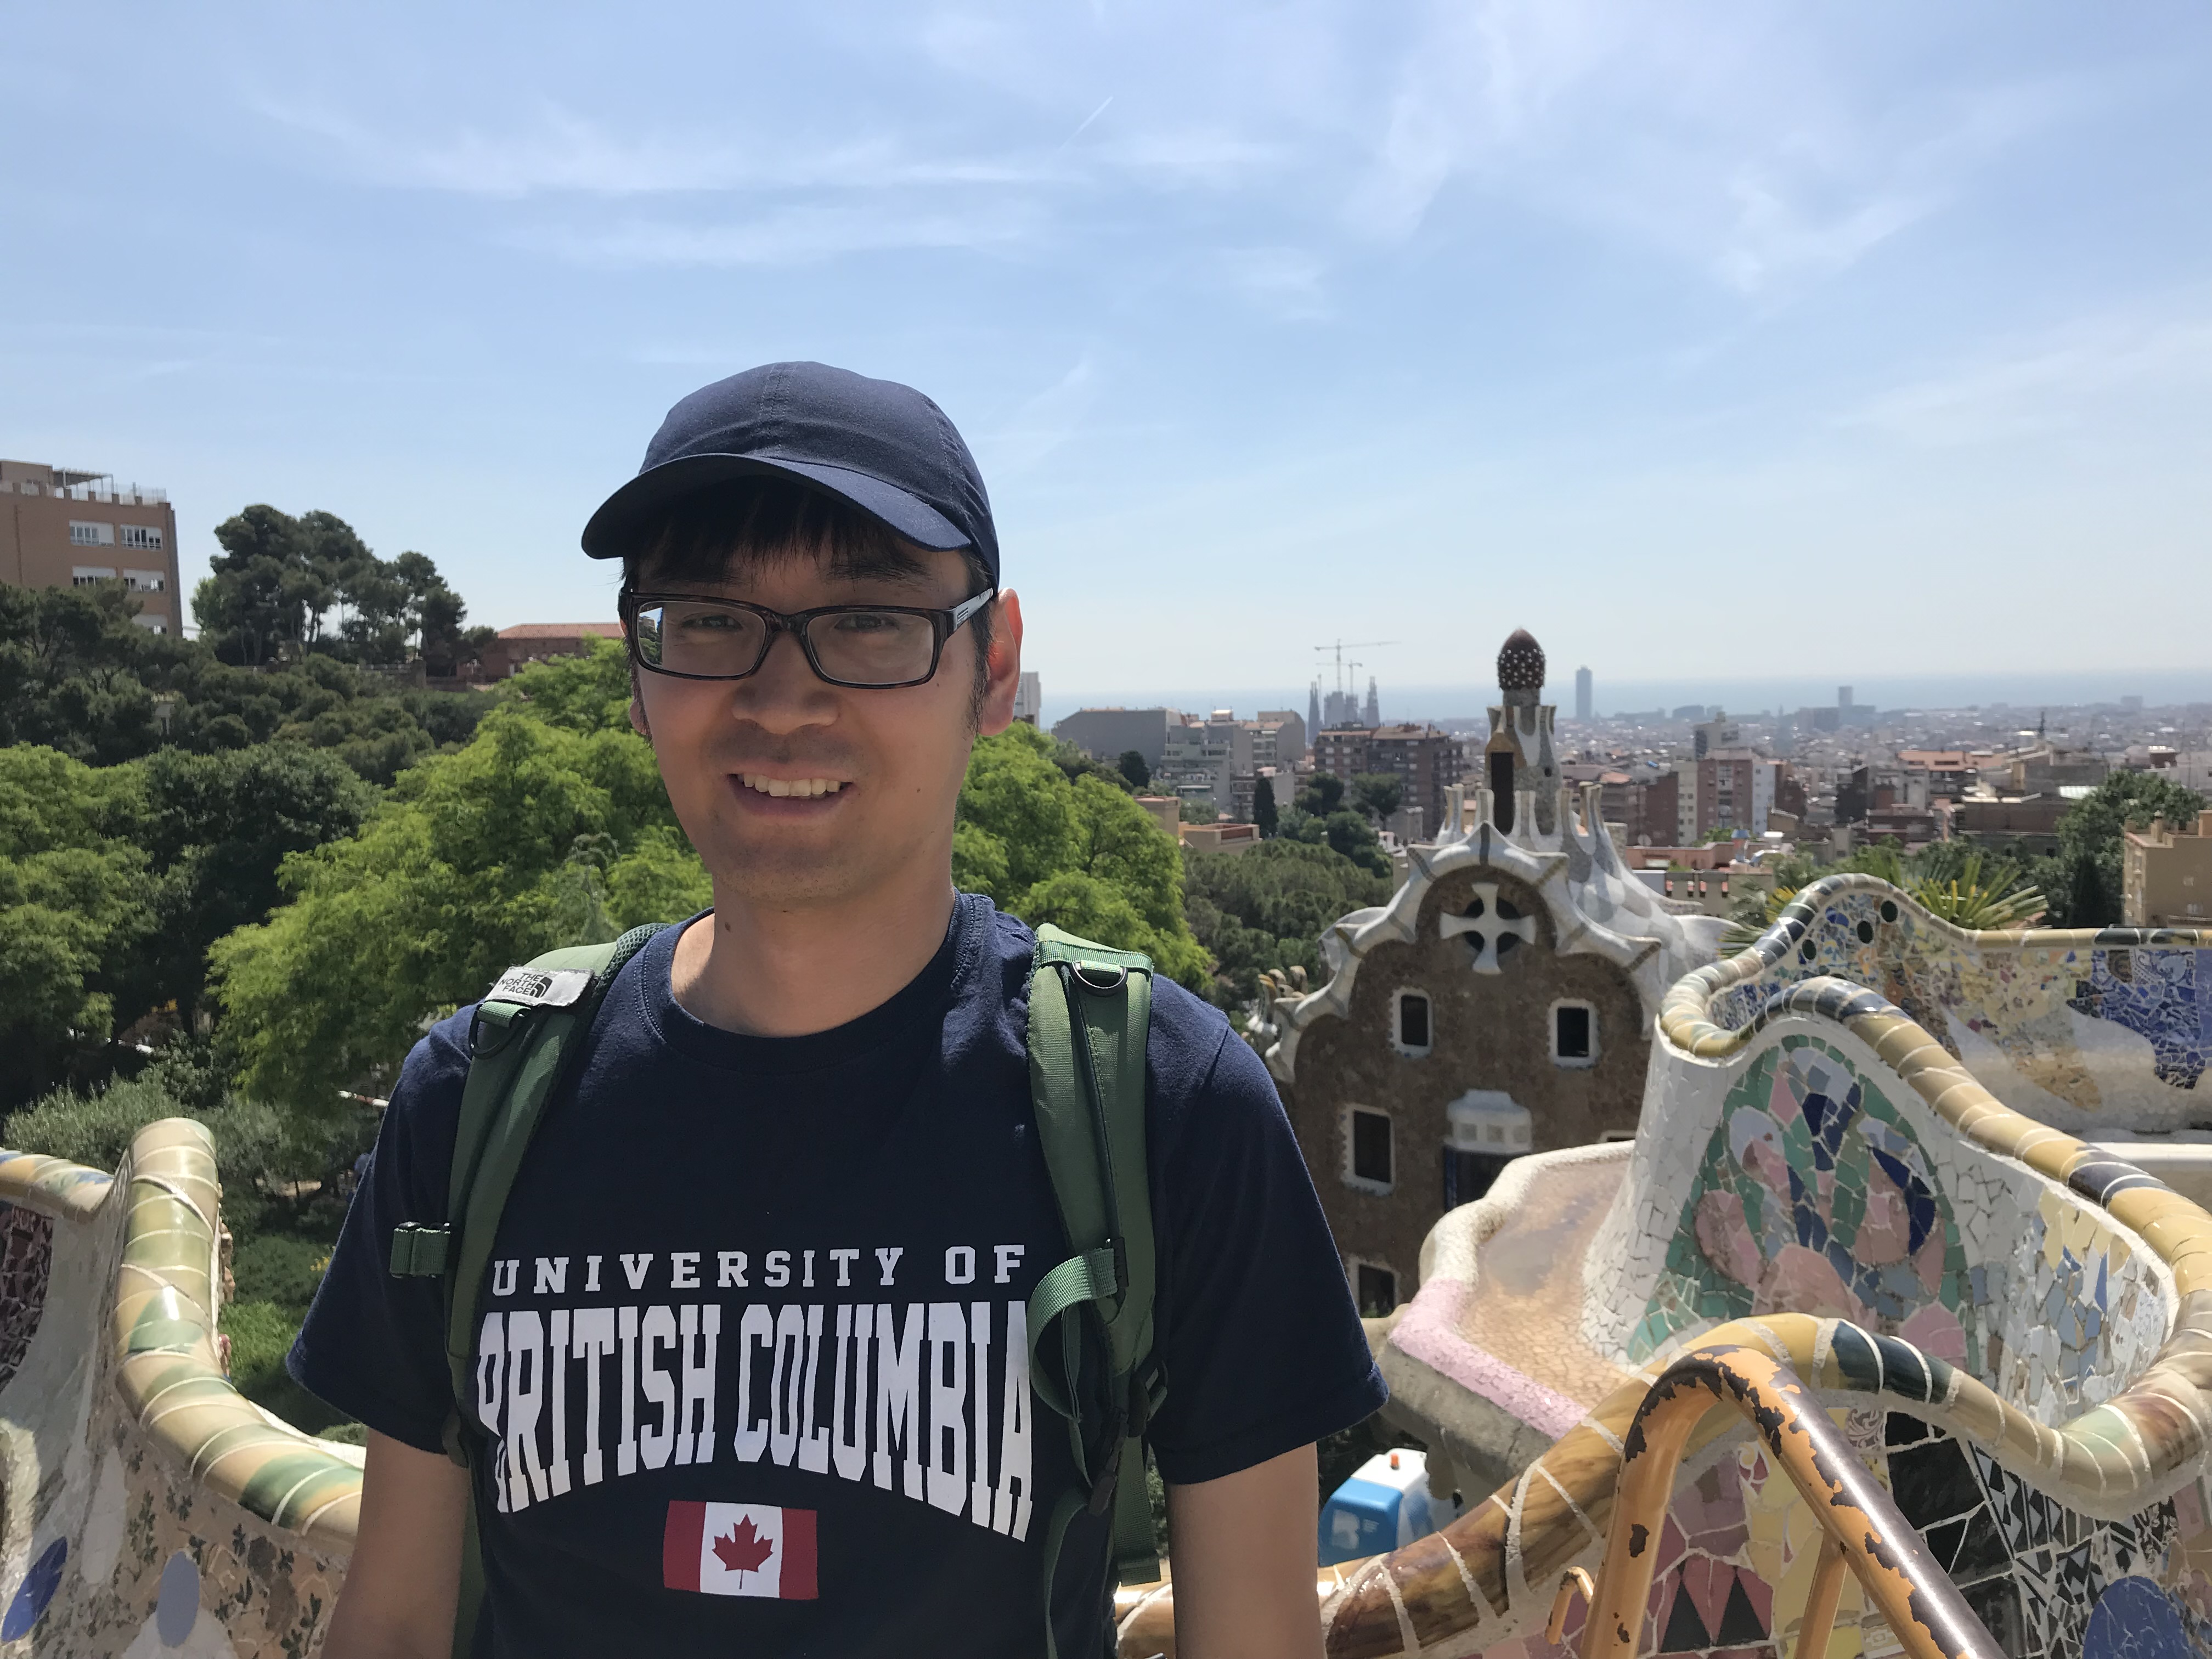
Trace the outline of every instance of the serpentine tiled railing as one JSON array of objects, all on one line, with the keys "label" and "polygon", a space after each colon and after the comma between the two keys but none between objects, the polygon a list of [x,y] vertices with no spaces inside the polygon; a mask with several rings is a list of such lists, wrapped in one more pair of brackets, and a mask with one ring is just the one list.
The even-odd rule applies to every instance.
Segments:
[{"label": "serpentine tiled railing", "polygon": [[36,1209],[65,1224],[94,1224],[119,1196],[127,1206],[107,1327],[108,1353],[100,1371],[148,1438],[182,1463],[198,1489],[232,1502],[319,1551],[349,1551],[357,1513],[360,1470],[318,1440],[272,1421],[242,1396],[224,1371],[217,1343],[219,1188],[211,1141],[204,1125],[174,1118],[141,1130],[116,1176],[36,1154],[0,1153],[0,1200]]},{"label": "serpentine tiled railing", "polygon": [[45,1214],[81,1224],[89,1222],[100,1215],[116,1178],[106,1172],[49,1156],[0,1151],[0,1201],[25,1206]]},{"label": "serpentine tiled railing", "polygon": [[[1843,1571],[1848,1566],[1911,1659],[2002,1659],[2002,1651],[1892,1498],[1788,1365],[1757,1351],[1709,1343],[1677,1360],[1651,1385],[1626,1437],[1613,1520],[1601,1575],[1589,1589],[1581,1659],[1638,1659],[1654,1572],[1681,1455],[1691,1435],[1710,1417],[1732,1407],[1757,1433],[1770,1457],[1785,1472],[1821,1529],[1820,1562],[1795,1650],[1801,1655],[1826,1656]],[[1552,1626],[1563,1626],[1564,1603],[1555,1600]]]},{"label": "serpentine tiled railing", "polygon": [[148,1434],[184,1459],[200,1486],[318,1547],[350,1549],[358,1510],[361,1471],[305,1434],[271,1421],[243,1397],[224,1371],[217,1346],[219,1190],[210,1139],[204,1126],[188,1120],[168,1120],[139,1133],[118,1179],[129,1182],[130,1208],[110,1328],[118,1391]]},{"label": "serpentine tiled railing", "polygon": [[[1816,977],[1779,988],[1743,1026],[1727,1030],[1709,1018],[1714,1000],[1784,962],[1832,897],[1870,888],[1911,902],[1877,878],[1844,874],[1808,886],[1750,949],[1680,979],[1663,1000],[1653,1065],[1723,1063],[1745,1050],[1765,1027],[1783,1018],[1817,1019],[1850,1032],[1968,1142],[2054,1180],[2141,1237],[2178,1298],[2167,1337],[2149,1364],[2104,1402],[2055,1427],[2040,1422],[1949,1361],[1843,1321],[1782,1313],[1723,1323],[1698,1335],[1699,1348],[1731,1345],[1771,1356],[1824,1393],[1880,1396],[1979,1448],[2033,1486],[2088,1516],[2117,1520],[2169,1495],[2202,1468],[2212,1440],[2212,1216],[2143,1171],[2004,1106],[1925,1030],[1879,994],[1844,981]],[[1318,1586],[1331,1659],[1437,1651],[1464,1653],[1538,1629],[1560,1573],[1604,1544],[1624,1443],[1660,1370],[1655,1365],[1611,1395],[1519,1476],[1444,1529],[1384,1556],[1325,1571]],[[1917,922],[1978,946],[2070,948],[2212,943],[2207,935],[2167,930],[1966,932],[1922,915]],[[1162,1585],[1123,1591],[1121,1653],[1127,1659],[1173,1651],[1171,1589]],[[1693,1450],[1733,1426],[1715,1419],[1692,1437]]]}]

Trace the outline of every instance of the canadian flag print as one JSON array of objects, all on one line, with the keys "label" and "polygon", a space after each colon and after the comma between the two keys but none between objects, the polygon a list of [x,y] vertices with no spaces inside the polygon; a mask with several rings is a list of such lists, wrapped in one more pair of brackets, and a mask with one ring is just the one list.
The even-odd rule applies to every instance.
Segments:
[{"label": "canadian flag print", "polygon": [[797,1600],[816,1600],[816,1510],[754,1504],[673,1500],[669,1504],[664,1538],[664,1583],[666,1588],[713,1595]]}]

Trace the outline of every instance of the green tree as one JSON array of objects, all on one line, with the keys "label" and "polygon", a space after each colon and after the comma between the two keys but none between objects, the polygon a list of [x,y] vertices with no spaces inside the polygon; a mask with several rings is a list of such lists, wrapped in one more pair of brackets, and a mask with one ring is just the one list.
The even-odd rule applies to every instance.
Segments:
[{"label": "green tree", "polygon": [[261,742],[281,742],[332,750],[365,780],[384,786],[421,757],[465,740],[493,702],[484,693],[471,691],[389,690],[365,678],[355,667],[319,652],[294,665],[260,673],[237,670],[203,658],[188,664],[173,682],[179,702],[172,720],[172,739],[180,747],[209,753]]},{"label": "green tree", "polygon": [[0,750],[0,1047],[10,1058],[0,1073],[0,1101],[17,1103],[67,1077],[85,1045],[105,1043],[115,1026],[118,997],[150,925],[147,855],[130,840],[142,807],[137,776],[125,769],[94,769],[48,748],[20,745]]},{"label": "green tree", "polygon": [[225,662],[252,665],[302,653],[309,639],[311,618],[319,620],[332,602],[331,572],[312,562],[301,521],[267,504],[254,504],[218,526],[215,534],[223,551],[210,561],[210,574],[194,590],[193,606],[201,636]]},{"label": "green tree", "polygon": [[1143,754],[1135,749],[1122,752],[1117,763],[1118,769],[1134,789],[1148,788],[1151,782],[1150,769]]},{"label": "green tree", "polygon": [[405,551],[392,562],[392,568],[404,590],[404,623],[409,637],[432,674],[445,677],[456,673],[461,663],[477,660],[495,631],[487,627],[465,628],[466,606],[460,595],[444,580],[433,561],[421,552]]},{"label": "green tree", "polygon": [[1389,902],[1394,884],[1326,845],[1276,838],[1240,854],[1185,854],[1184,903],[1194,934],[1218,964],[1209,992],[1219,1006],[1232,1007],[1257,997],[1259,973],[1300,966],[1312,975],[1319,971],[1318,940],[1343,915]]},{"label": "green tree", "polygon": [[1299,791],[1294,803],[1297,810],[1310,816],[1324,818],[1338,810],[1345,794],[1345,787],[1342,781],[1328,773],[1315,773],[1305,787]]},{"label": "green tree", "polygon": [[507,700],[524,704],[538,717],[552,724],[583,732],[628,730],[631,683],[628,658],[623,647],[609,640],[591,641],[584,655],[530,664],[502,684],[501,695]]},{"label": "green tree", "polygon": [[2172,823],[2191,822],[2205,803],[2200,795],[2152,772],[2123,772],[2114,775],[2070,808],[2057,823],[2058,852],[2036,862],[2033,877],[2049,898],[2048,926],[2072,927],[2118,927],[2122,915],[2122,838],[2128,823],[2145,824],[2160,816]]},{"label": "green tree", "polygon": [[[410,767],[354,836],[286,860],[281,880],[295,898],[263,924],[241,928],[216,943],[213,978],[248,1093],[315,1112],[351,1082],[387,1080],[428,1018],[477,997],[502,969],[551,947],[603,939],[640,921],[672,920],[704,908],[712,898],[705,872],[674,823],[647,743],[608,717],[604,655],[538,665],[526,680],[532,694],[491,713],[466,746]],[[544,719],[538,704],[568,710],[574,725]]]},{"label": "green tree", "polygon": [[25,588],[0,583],[0,744],[36,744],[93,763],[111,764],[146,752],[161,740],[155,694],[194,647],[135,625],[138,605],[118,583],[86,590]]},{"label": "green tree", "polygon": [[1279,817],[1273,789],[1264,779],[1256,781],[1254,798],[1253,820],[1262,839],[1273,838],[1279,831]]},{"label": "green tree", "polygon": [[962,791],[952,855],[956,886],[989,895],[1000,908],[1035,925],[1048,921],[1102,943],[1149,953],[1160,971],[1194,989],[1203,989],[1210,975],[1208,963],[1182,915],[1181,852],[1121,787],[1090,774],[1069,781],[1058,764],[1054,740],[1020,723],[1003,733],[978,740]]},{"label": "green tree", "polygon": [[369,814],[376,796],[337,755],[289,744],[264,744],[209,756],[163,749],[139,763],[143,805],[136,838],[158,874],[154,907],[157,925],[135,972],[142,1006],[173,1001],[187,1030],[204,990],[206,952],[215,941],[240,927],[260,921],[285,901],[278,874],[286,858],[353,834]]},{"label": "green tree", "polygon": [[282,660],[297,662],[312,651],[359,664],[391,665],[418,654],[443,675],[482,647],[483,630],[465,630],[465,606],[427,555],[410,550],[388,562],[379,557],[345,521],[325,511],[312,511],[295,518],[266,504],[256,504],[218,526],[215,535],[223,549],[193,597],[202,636],[225,662],[251,666]]},{"label": "green tree", "polygon": [[[1371,874],[1387,877],[1393,873],[1389,856],[1382,848],[1373,824],[1362,812],[1341,809],[1321,815],[1296,808],[1279,819],[1277,839],[1328,847]],[[1312,799],[1312,792],[1301,792],[1300,799]]]},{"label": "green tree", "polygon": [[1354,804],[1378,823],[1385,822],[1398,810],[1402,802],[1403,781],[1396,774],[1358,774],[1352,781],[1352,794]]},{"label": "green tree", "polygon": [[41,744],[84,761],[106,766],[143,756],[166,744],[207,754],[276,740],[336,751],[360,776],[383,784],[421,756],[465,740],[493,701],[480,691],[390,690],[326,653],[313,653],[295,664],[258,672],[224,665],[206,645],[156,635],[132,623],[136,602],[113,585],[90,590],[31,590],[0,585],[0,742]]}]

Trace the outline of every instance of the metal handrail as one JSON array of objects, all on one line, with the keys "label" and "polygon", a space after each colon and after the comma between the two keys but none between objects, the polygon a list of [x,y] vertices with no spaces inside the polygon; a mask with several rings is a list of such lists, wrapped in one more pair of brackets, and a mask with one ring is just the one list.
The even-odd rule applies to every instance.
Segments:
[{"label": "metal handrail", "polygon": [[1698,1348],[1674,1362],[1651,1385],[1626,1434],[1606,1553],[1584,1623],[1581,1659],[1636,1659],[1657,1553],[1677,1468],[1691,1433],[1717,1408],[1732,1407],[1755,1428],[1775,1464],[1787,1474],[1822,1529],[1821,1553],[1800,1626],[1799,1659],[1823,1659],[1846,1565],[1911,1659],[2004,1659],[2001,1650],[1883,1487],[1865,1468],[1819,1401],[1787,1364],[1754,1348],[1723,1344]]}]

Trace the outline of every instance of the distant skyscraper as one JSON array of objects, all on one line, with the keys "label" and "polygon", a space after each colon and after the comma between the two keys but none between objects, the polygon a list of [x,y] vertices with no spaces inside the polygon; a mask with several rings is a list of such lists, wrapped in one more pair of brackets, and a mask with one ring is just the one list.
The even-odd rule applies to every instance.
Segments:
[{"label": "distant skyscraper", "polygon": [[1577,670],[1575,686],[1575,700],[1576,717],[1578,721],[1589,721],[1593,719],[1594,691],[1592,671],[1586,665]]},{"label": "distant skyscraper", "polygon": [[1364,723],[1370,727],[1380,726],[1379,701],[1376,679],[1370,676],[1364,712]]},{"label": "distant skyscraper", "polygon": [[1848,708],[1853,706],[1853,687],[1848,684],[1839,685],[1838,690],[1837,704],[1839,708]]},{"label": "distant skyscraper", "polygon": [[1310,705],[1308,722],[1308,733],[1316,732],[1322,728],[1321,693],[1317,678],[1311,683],[1310,696]]},{"label": "distant skyscraper", "polygon": [[1016,720],[1024,721],[1034,726],[1040,725],[1042,707],[1041,680],[1037,672],[1024,672],[1019,675],[1013,717]]}]

